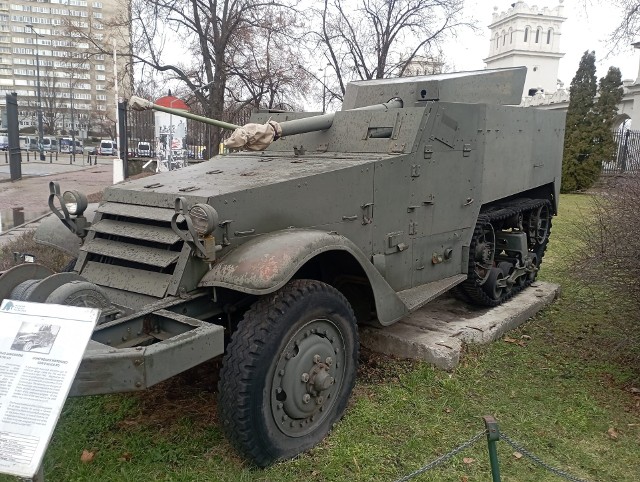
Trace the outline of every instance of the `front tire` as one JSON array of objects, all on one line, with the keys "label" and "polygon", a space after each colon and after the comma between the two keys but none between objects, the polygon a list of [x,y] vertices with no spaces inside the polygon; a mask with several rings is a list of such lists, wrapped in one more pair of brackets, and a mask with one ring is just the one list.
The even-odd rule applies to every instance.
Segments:
[{"label": "front tire", "polygon": [[245,314],[233,335],[223,362],[219,386],[219,411],[222,427],[231,441],[243,455],[258,466],[266,466],[277,460],[293,457],[311,448],[321,441],[343,414],[354,385],[358,361],[359,341],[355,316],[345,297],[334,288],[322,282],[309,280],[294,280],[278,291],[259,299]]}]

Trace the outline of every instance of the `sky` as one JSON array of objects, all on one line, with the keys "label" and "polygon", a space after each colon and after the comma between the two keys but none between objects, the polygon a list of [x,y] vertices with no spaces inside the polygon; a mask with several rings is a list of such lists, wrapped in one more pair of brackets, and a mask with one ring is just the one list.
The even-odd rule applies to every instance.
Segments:
[{"label": "sky", "polygon": [[[604,76],[611,65],[621,69],[623,79],[637,79],[638,73],[640,50],[629,49],[616,55],[607,55],[610,49],[606,44],[606,38],[613,30],[622,17],[622,13],[613,6],[594,0],[564,0],[564,16],[568,18],[562,25],[561,30],[560,51],[566,54],[560,61],[558,77],[568,87],[578,67],[580,59],[585,50],[594,50],[596,55],[597,78]],[[474,33],[467,30],[460,32],[457,38],[444,43],[444,53],[447,61],[456,71],[484,69],[485,65],[482,59],[488,56],[490,31],[487,26],[491,23],[494,7],[498,7],[498,13],[506,11],[515,0],[465,0],[465,14],[478,20],[478,31]],[[525,0],[526,4],[554,8],[559,4],[559,0]]]}]

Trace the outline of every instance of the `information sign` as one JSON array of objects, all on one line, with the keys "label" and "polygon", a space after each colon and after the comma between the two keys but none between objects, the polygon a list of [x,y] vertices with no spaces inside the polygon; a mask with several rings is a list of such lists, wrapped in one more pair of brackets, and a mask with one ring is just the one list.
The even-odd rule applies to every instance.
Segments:
[{"label": "information sign", "polygon": [[5,300],[0,304],[0,472],[31,479],[37,472],[81,361],[86,347],[100,314],[98,309]]}]

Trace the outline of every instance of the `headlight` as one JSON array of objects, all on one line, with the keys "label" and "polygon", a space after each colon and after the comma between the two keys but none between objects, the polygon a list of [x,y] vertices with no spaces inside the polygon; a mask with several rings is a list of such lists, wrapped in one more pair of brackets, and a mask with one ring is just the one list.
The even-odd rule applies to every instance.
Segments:
[{"label": "headlight", "polygon": [[76,215],[80,215],[86,210],[87,206],[87,199],[85,195],[77,191],[65,191],[62,197],[64,203],[69,214]]},{"label": "headlight", "polygon": [[215,209],[209,205],[199,203],[190,208],[189,213],[193,226],[199,236],[207,236],[214,230],[218,222],[218,215]]}]

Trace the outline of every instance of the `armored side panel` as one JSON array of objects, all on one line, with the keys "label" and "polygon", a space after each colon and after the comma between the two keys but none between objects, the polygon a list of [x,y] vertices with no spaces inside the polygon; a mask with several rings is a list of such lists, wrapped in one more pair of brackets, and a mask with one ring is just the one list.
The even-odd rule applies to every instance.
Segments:
[{"label": "armored side panel", "polygon": [[384,102],[396,97],[402,99],[405,107],[416,105],[424,105],[425,102],[438,100],[442,101],[475,104],[491,104],[518,105],[521,101],[526,72],[526,67],[509,68],[467,72],[463,72],[417,77],[407,77],[353,82],[348,85],[342,110],[346,110]]},{"label": "armored side panel", "polygon": [[552,186],[556,208],[560,189],[561,165],[565,120],[565,113],[527,108],[488,105],[483,107],[484,113],[478,132],[478,147],[483,166],[482,185],[482,203],[484,204],[546,185]]}]

